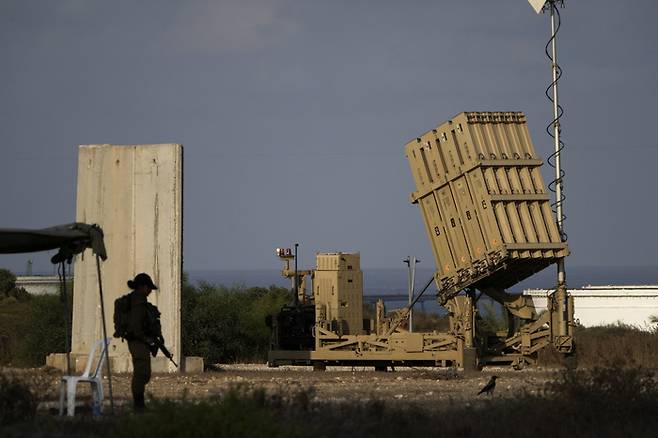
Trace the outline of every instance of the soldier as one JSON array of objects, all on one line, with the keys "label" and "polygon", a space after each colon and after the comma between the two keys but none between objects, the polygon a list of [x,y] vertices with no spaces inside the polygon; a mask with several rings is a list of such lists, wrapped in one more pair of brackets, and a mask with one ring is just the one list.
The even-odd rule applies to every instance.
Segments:
[{"label": "soldier", "polygon": [[158,289],[148,274],[140,273],[132,280],[127,282],[129,288],[133,290],[130,295],[130,307],[129,328],[127,337],[129,350],[132,357],[133,373],[131,387],[135,411],[143,411],[145,407],[144,394],[146,385],[149,381],[151,376],[151,354],[155,355],[158,349],[158,344],[162,339],[159,317],[159,312],[156,307],[148,302],[147,298],[152,291]]}]

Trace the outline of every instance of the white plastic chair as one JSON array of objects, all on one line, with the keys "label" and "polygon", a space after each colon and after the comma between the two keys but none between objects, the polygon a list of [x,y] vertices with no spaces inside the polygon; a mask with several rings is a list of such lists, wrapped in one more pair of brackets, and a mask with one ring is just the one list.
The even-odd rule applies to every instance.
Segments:
[{"label": "white plastic chair", "polygon": [[[75,403],[77,384],[80,382],[89,382],[91,387],[92,397],[92,410],[94,415],[102,413],[103,392],[102,377],[102,369],[106,359],[105,348],[103,338],[94,344],[88,356],[86,366],[82,375],[76,376],[64,375],[61,380],[60,387],[60,393],[59,416],[63,415],[65,397],[67,404],[67,416],[74,416],[75,410]],[[92,365],[94,361],[96,350],[100,350],[100,354],[93,374],[90,374]],[[107,338],[107,345],[108,347],[112,338]]]}]

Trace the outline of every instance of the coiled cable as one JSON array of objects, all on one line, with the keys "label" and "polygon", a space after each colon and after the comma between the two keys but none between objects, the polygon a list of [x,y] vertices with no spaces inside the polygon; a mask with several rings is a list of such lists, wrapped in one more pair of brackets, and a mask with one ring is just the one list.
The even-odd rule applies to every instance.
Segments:
[{"label": "coiled cable", "polygon": [[[549,85],[545,91],[546,96],[551,103],[555,103],[550,91],[555,87],[562,76],[562,69],[554,60],[549,50],[556,37],[561,25],[561,19],[556,0],[548,0],[546,7],[551,8],[556,17],[556,24],[553,32],[545,47],[545,53],[551,62],[552,67],[556,72],[555,78]],[[562,242],[567,241],[567,235],[564,231],[563,223],[567,217],[563,212],[562,206],[566,199],[563,191],[561,189],[559,199],[557,196],[557,186],[562,185],[565,172],[561,167],[560,172],[555,179],[548,184],[548,189],[556,195],[555,202],[551,203],[551,208],[561,226],[559,228],[560,235]],[[555,141],[555,136],[552,131],[557,127],[558,132],[561,133],[560,120],[564,113],[563,107],[557,103],[557,113],[551,121],[546,127],[546,131],[551,138]],[[548,157],[547,162],[553,169],[557,169],[555,161],[558,155],[564,149],[565,145],[560,136],[557,149]],[[561,216],[557,218],[558,210],[561,212]],[[564,1],[558,0],[562,5]]]}]

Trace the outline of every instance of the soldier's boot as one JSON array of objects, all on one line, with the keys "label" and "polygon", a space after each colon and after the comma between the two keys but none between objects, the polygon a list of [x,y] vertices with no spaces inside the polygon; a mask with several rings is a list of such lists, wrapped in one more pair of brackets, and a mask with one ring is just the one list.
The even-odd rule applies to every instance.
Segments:
[{"label": "soldier's boot", "polygon": [[144,394],[137,394],[133,396],[133,402],[134,410],[136,413],[140,413],[145,411],[145,399]]}]

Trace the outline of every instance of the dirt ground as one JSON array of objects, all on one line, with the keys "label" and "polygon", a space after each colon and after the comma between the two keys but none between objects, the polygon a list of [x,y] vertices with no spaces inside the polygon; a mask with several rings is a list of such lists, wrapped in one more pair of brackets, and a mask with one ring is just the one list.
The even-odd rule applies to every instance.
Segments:
[{"label": "dirt ground", "polygon": [[[325,371],[313,371],[312,367],[289,367],[269,368],[265,365],[255,364],[237,364],[233,365],[218,365],[217,370],[196,374],[155,374],[147,387],[147,398],[168,399],[199,399],[221,395],[237,385],[245,390],[263,388],[269,393],[290,394],[306,391],[313,401],[328,402],[365,402],[373,399],[425,406],[448,403],[483,403],[489,396],[477,396],[477,392],[487,383],[492,375],[498,376],[494,398],[507,398],[524,391],[532,393],[540,389],[555,371],[536,369],[517,371],[506,368],[485,368],[482,372],[468,375],[452,369],[397,367],[394,372],[375,372],[372,368],[354,367],[330,367]],[[46,367],[35,369],[4,369],[3,372],[9,372],[31,383],[40,400],[39,410],[54,410],[58,405],[58,388],[61,372]],[[118,374],[111,377],[115,404],[120,410],[123,405],[130,405],[130,374]],[[80,384],[78,399],[82,407],[89,402],[89,386]],[[105,390],[107,401],[109,394],[106,378]]]}]

